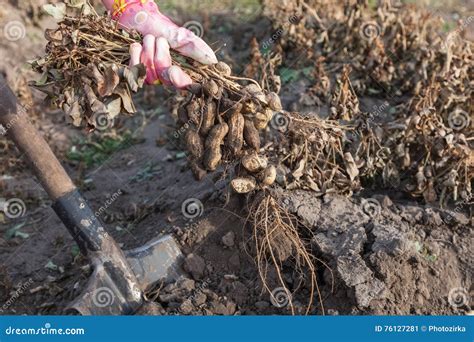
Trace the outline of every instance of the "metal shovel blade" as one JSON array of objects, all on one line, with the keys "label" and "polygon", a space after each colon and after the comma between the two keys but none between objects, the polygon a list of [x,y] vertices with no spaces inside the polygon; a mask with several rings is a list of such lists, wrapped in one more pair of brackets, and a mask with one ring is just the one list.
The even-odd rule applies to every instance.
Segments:
[{"label": "metal shovel blade", "polygon": [[[113,262],[110,257],[104,260],[103,254],[91,257],[94,270],[85,290],[67,309],[66,313],[78,313],[82,315],[132,315],[143,305],[142,293],[153,285],[160,281],[170,281],[178,278],[180,271],[179,265],[182,258],[181,250],[172,236],[168,235],[149,242],[143,246],[135,249],[123,252],[129,267],[136,277],[136,281],[122,283],[123,273],[120,266],[117,267],[117,257]],[[129,290],[132,285],[132,291]]]},{"label": "metal shovel blade", "polygon": [[179,263],[182,258],[182,254],[180,249],[174,238],[167,234],[166,236],[153,240],[141,247],[129,251],[125,251],[125,255],[129,264],[137,279],[142,289],[146,290],[158,281],[163,280],[170,281],[179,277]]}]

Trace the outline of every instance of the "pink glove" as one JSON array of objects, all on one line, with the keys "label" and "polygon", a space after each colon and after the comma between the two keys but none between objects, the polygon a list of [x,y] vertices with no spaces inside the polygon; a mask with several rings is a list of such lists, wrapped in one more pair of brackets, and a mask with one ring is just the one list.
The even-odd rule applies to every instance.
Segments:
[{"label": "pink glove", "polygon": [[212,49],[200,38],[190,31],[175,24],[167,17],[160,12],[158,7],[153,0],[102,0],[106,7],[124,29],[134,29],[144,35],[143,45],[138,43],[132,44],[130,48],[131,66],[142,63],[147,67],[147,75],[146,82],[150,84],[162,83],[166,85],[172,85],[179,89],[183,89],[193,83],[191,79],[179,66],[173,66],[170,53],[170,47],[184,55],[204,64],[217,64],[217,59]]}]

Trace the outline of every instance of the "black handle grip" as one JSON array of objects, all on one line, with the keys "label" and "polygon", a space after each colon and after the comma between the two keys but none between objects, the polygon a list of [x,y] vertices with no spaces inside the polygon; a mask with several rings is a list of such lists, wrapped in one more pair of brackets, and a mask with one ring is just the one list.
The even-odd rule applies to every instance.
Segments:
[{"label": "black handle grip", "polygon": [[102,224],[78,190],[74,190],[73,192],[69,193],[58,199],[56,201],[52,206],[58,216],[62,221],[81,249],[82,254],[86,255],[92,251],[96,252],[101,250],[101,246],[103,242],[108,236]]}]

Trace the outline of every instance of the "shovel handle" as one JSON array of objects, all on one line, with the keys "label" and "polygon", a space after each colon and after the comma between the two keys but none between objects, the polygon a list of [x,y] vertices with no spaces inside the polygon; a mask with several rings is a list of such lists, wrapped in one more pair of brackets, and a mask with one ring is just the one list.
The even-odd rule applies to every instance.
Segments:
[{"label": "shovel handle", "polygon": [[24,108],[17,103],[17,99],[8,85],[4,77],[0,73],[0,124],[2,124],[8,136],[14,141],[16,145],[26,156],[31,163],[36,175],[52,200],[55,201],[76,188],[72,181],[44,139],[30,122]]}]

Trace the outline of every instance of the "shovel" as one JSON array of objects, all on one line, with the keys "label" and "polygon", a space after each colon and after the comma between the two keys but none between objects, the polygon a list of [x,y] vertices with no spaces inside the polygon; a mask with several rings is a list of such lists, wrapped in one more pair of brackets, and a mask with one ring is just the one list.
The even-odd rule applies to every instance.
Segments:
[{"label": "shovel", "polygon": [[42,185],[54,203],[52,207],[79,246],[81,253],[89,259],[93,267],[92,276],[81,296],[68,306],[66,313],[78,313],[82,315],[130,315],[138,312],[148,314],[142,309],[153,307],[144,300],[144,291],[159,281],[169,281],[179,277],[179,265],[182,254],[173,237],[165,236],[150,242],[139,248],[123,252],[114,240],[106,231],[101,223],[80,193],[43,138],[30,122],[24,108],[17,103],[17,99],[0,73],[0,123],[6,133],[26,156]]}]

